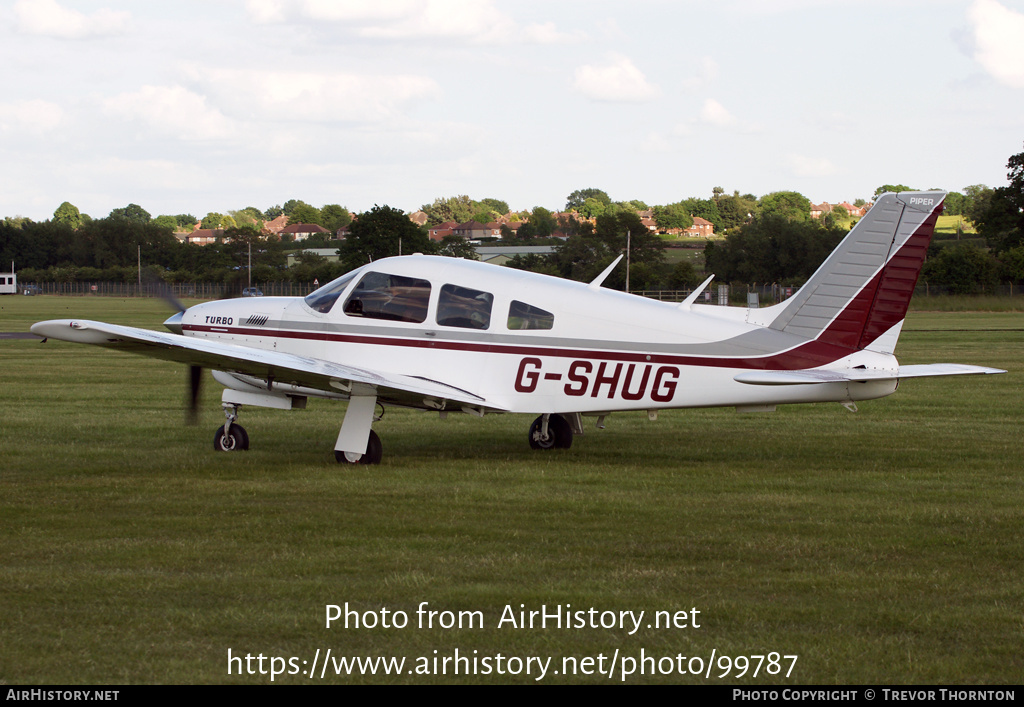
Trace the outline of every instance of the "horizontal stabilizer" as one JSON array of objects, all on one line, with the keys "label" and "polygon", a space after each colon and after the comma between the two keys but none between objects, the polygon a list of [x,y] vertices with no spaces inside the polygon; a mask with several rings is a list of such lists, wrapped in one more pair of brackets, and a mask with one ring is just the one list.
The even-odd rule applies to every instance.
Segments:
[{"label": "horizontal stabilizer", "polygon": [[842,370],[812,369],[789,371],[751,371],[738,374],[733,379],[739,382],[754,385],[801,385],[831,383],[861,382],[956,375],[997,374],[1006,372],[1005,370],[969,365],[942,363],[936,364],[901,366],[895,371],[864,369],[846,369]]}]

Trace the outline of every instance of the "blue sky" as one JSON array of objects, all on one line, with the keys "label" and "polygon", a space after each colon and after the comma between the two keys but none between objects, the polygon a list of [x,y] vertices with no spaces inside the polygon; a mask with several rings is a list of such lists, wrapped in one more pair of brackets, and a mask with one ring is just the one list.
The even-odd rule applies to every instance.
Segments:
[{"label": "blue sky", "polygon": [[0,156],[0,215],[47,219],[65,199],[96,218],[132,202],[156,214],[224,212],[252,205],[262,209],[297,197],[315,206],[337,202],[357,212],[382,203],[410,211],[443,195],[504,198],[514,209],[561,208],[572,190],[598,186],[617,200],[641,199],[652,205],[710,195],[714,186],[757,194],[794,189],[816,202],[867,198],[884,182],[959,190],[970,184],[1004,185],[1006,159],[1024,148],[1024,0],[700,0],[514,0],[188,0],[137,2],[126,0],[17,0],[0,3]]}]

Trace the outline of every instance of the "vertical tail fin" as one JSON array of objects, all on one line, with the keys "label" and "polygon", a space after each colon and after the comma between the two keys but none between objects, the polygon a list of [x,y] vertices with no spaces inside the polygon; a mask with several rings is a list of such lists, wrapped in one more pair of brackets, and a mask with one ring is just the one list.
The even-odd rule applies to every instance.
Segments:
[{"label": "vertical tail fin", "polygon": [[945,192],[891,192],[882,195],[802,288],[790,300],[771,324],[771,328],[855,350],[863,349],[903,322],[943,203]]}]

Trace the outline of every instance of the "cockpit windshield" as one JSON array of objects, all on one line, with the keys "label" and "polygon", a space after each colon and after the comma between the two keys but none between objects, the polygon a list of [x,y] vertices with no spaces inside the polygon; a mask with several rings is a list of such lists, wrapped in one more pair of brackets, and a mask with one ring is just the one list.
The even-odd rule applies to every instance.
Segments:
[{"label": "cockpit windshield", "polygon": [[362,279],[347,299],[344,311],[348,316],[416,323],[425,322],[431,289],[430,281],[421,279],[379,272],[370,271]]},{"label": "cockpit windshield", "polygon": [[323,313],[329,313],[336,302],[349,283],[361,272],[361,268],[350,272],[334,280],[314,291],[304,298],[305,303],[313,310]]}]

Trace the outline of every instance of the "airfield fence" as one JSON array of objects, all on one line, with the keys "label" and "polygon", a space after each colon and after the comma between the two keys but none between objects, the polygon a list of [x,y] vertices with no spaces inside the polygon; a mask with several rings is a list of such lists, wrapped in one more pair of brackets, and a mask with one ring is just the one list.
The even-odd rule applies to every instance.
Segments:
[{"label": "airfield fence", "polygon": [[[39,294],[73,296],[150,297],[161,297],[168,293],[178,298],[207,299],[216,299],[241,296],[244,285],[208,282],[152,284],[147,283],[103,282],[19,282],[19,292],[31,287]],[[311,283],[279,282],[266,282],[252,285],[266,296],[306,296],[318,286]]]},{"label": "airfield fence", "polygon": [[[241,296],[242,285],[210,282],[170,283],[160,285],[117,282],[20,282],[18,286],[19,293],[29,289],[39,294],[73,296],[146,297],[161,297],[168,293],[180,299],[217,299]],[[746,305],[750,293],[757,293],[760,307],[779,302],[794,294],[800,288],[783,286],[776,283],[764,284],[731,283],[727,286],[729,303],[733,305]],[[316,283],[306,283],[276,281],[254,284],[265,296],[305,296],[318,287]],[[681,302],[692,293],[692,289],[672,290],[630,290],[633,294],[668,302]],[[1005,296],[1018,296],[1024,294],[1024,287],[1008,283],[992,288],[983,288],[979,294]],[[948,288],[920,283],[915,290],[915,296],[924,297],[954,294]],[[720,296],[719,284],[713,283],[696,302],[718,305]]]},{"label": "airfield fence", "polygon": [[[728,300],[730,305],[747,305],[749,294],[757,294],[760,306],[765,306],[786,300],[800,289],[795,286],[784,286],[776,283],[766,284],[754,284],[732,283],[728,285]],[[692,290],[631,290],[633,294],[670,302],[681,302],[692,293]],[[995,287],[982,287],[980,292],[973,294],[1003,296],[1018,296],[1024,294],[1024,288],[1011,282]],[[915,289],[914,297],[944,296],[955,294],[949,287],[930,285],[926,283],[919,283]],[[706,304],[719,304],[720,298],[719,285],[714,283],[695,301]]]}]

